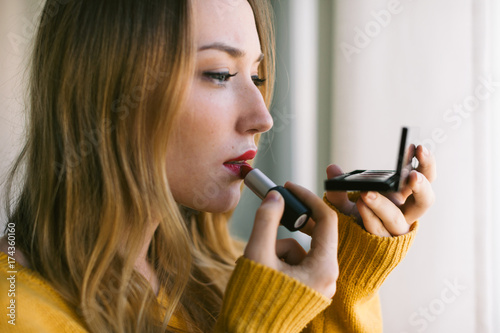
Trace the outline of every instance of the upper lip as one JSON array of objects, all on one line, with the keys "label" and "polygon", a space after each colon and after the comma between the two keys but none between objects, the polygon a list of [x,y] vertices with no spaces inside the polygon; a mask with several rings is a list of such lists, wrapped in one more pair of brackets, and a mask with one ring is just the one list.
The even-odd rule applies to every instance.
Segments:
[{"label": "upper lip", "polygon": [[256,157],[257,151],[255,150],[250,150],[239,156],[237,157],[229,160],[223,163],[236,162],[243,162],[247,160],[251,160]]}]

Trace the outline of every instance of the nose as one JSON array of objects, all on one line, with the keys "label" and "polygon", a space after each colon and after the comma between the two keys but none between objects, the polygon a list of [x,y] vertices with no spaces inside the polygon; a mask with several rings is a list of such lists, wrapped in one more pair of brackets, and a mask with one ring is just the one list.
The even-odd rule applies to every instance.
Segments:
[{"label": "nose", "polygon": [[252,83],[241,90],[241,95],[239,99],[240,103],[240,113],[237,124],[237,130],[242,133],[258,134],[269,131],[273,125],[273,118],[272,118],[259,89]]}]

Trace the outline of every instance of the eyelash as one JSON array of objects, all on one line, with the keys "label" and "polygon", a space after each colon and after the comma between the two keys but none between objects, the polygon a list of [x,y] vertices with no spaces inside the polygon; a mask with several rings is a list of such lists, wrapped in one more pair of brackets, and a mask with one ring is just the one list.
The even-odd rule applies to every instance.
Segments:
[{"label": "eyelash", "polygon": [[[211,80],[215,83],[219,85],[223,85],[224,83],[229,81],[230,79],[238,74],[238,72],[232,74],[228,72],[204,72],[203,75],[207,78]],[[261,86],[266,82],[266,78],[260,78],[257,76],[251,76],[252,80],[257,87]]]},{"label": "eyelash", "polygon": [[214,82],[215,83],[221,85],[228,81],[232,77],[236,76],[238,73],[231,74],[228,72],[204,72],[203,75]]},{"label": "eyelash", "polygon": [[257,87],[263,86],[266,81],[266,78],[260,78],[257,76],[252,76],[252,79],[254,83]]}]

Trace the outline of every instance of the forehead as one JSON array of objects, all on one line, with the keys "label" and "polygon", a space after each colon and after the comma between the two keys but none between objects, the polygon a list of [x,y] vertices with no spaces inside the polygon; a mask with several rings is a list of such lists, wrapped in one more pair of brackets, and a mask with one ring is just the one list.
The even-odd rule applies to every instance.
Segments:
[{"label": "forehead", "polygon": [[248,51],[252,48],[259,48],[255,51],[260,51],[260,45],[254,15],[251,7],[247,0],[193,0],[194,23],[195,41],[199,46],[216,42],[225,43],[238,48]]}]

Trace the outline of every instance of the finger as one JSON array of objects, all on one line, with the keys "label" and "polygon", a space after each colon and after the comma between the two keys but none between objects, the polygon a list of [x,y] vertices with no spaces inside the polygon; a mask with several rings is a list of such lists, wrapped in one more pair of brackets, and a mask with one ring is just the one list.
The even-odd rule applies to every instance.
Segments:
[{"label": "finger", "polygon": [[289,190],[301,201],[313,211],[311,216],[317,225],[321,221],[326,221],[330,220],[336,216],[335,212],[326,205],[320,197],[303,187],[298,185],[291,182],[287,182],[284,187]]},{"label": "finger", "polygon": [[269,265],[271,263],[269,259],[276,256],[270,256],[271,253],[275,254],[276,241],[279,223],[284,209],[284,201],[281,195],[276,191],[270,191],[262,202],[256,213],[253,229],[244,253],[246,257],[255,261]]},{"label": "finger", "polygon": [[284,186],[291,191],[305,204],[313,211],[311,216],[315,223],[314,229],[312,231],[311,236],[312,238],[310,255],[320,260],[315,262],[320,262],[326,264],[330,263],[331,264],[336,263],[336,256],[338,244],[338,237],[337,214],[324,203],[318,196],[304,188],[295,184],[289,182]]},{"label": "finger", "polygon": [[312,233],[311,248],[299,266],[289,266],[296,277],[298,279],[324,295],[331,298],[335,293],[336,289],[336,283],[339,273],[337,258],[338,238],[337,214],[324,203],[318,196],[304,188],[292,183],[288,183],[284,185],[293,193],[305,204],[312,210],[312,217],[315,223]]},{"label": "finger", "polygon": [[402,235],[408,233],[409,229],[409,225],[406,220],[401,210],[390,200],[384,196],[376,192],[366,192],[362,194],[361,198],[366,205],[382,222],[385,228],[392,235]]},{"label": "finger", "polygon": [[396,192],[392,192],[387,195],[386,196],[399,207],[401,206],[412,193],[411,188],[407,185],[409,172],[413,167],[413,159],[416,155],[417,149],[413,143],[408,148],[405,154],[409,154],[405,156],[405,160],[410,156],[411,169],[407,170],[405,165],[403,172],[407,175],[401,180],[400,189]]},{"label": "finger", "polygon": [[327,176],[328,179],[333,178],[337,176],[344,174],[342,170],[338,165],[332,164],[328,166],[326,170]]},{"label": "finger", "polygon": [[371,234],[383,237],[390,237],[392,236],[387,230],[382,222],[364,202],[360,197],[356,204],[359,212],[362,218],[363,224],[367,232],[371,233]]},{"label": "finger", "polygon": [[412,190],[413,194],[407,199],[405,203],[401,208],[406,219],[407,223],[411,224],[423,215],[433,204],[435,200],[435,196],[432,187],[430,183],[425,176],[415,170],[410,173],[408,185]]},{"label": "finger", "polygon": [[398,192],[385,192],[384,195],[385,196],[392,202],[397,206],[399,207],[403,205],[408,197],[412,194],[411,189],[406,185]]},{"label": "finger", "polygon": [[[421,145],[416,148],[415,152],[415,156],[418,158],[419,164],[416,170],[423,174],[429,181],[429,182],[433,182],[436,178],[437,174],[436,170],[436,166],[434,157],[428,150],[426,147]],[[406,200],[412,193],[412,191],[407,182],[399,191],[388,196],[395,204],[399,206],[403,204]]]},{"label": "finger", "polygon": [[[342,212],[348,215],[354,212],[355,204],[349,200],[347,192],[341,191],[327,191],[326,197],[330,203],[331,203],[338,209]],[[327,173],[327,180],[343,174],[343,172],[339,166],[333,164],[328,166],[326,171]]]},{"label": "finger", "polygon": [[299,231],[311,237],[316,224],[312,219],[309,219],[305,226],[300,229]]},{"label": "finger", "polygon": [[305,257],[306,257],[307,253],[301,245],[294,239],[290,238],[286,239],[282,239],[277,241],[276,246],[276,253],[279,258],[284,260],[288,264],[292,265],[296,265],[300,264]]},{"label": "finger", "polygon": [[419,166],[417,167],[417,171],[424,175],[431,183],[436,179],[437,175],[435,159],[434,157],[425,146],[419,145],[416,152],[415,156],[416,156],[419,162]]}]

